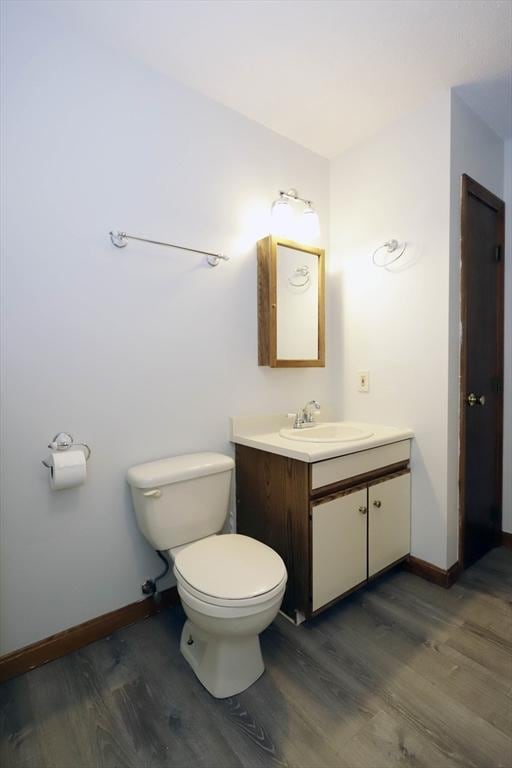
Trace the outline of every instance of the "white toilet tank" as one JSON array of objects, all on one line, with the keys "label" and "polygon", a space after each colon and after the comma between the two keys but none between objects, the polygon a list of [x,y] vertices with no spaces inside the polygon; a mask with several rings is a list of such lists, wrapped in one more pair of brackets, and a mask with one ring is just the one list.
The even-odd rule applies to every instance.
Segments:
[{"label": "white toilet tank", "polygon": [[223,454],[204,452],[173,457],[139,465],[128,470],[127,479],[131,489],[138,524],[143,534],[155,550],[163,551],[221,532],[228,513],[231,480],[234,463],[232,458]]}]

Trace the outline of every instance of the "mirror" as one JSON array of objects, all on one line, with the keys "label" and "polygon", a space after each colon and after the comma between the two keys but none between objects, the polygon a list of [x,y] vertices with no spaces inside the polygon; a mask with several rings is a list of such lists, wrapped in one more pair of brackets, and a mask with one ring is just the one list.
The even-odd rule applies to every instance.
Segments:
[{"label": "mirror", "polygon": [[269,236],[258,242],[258,293],[259,365],[268,365],[272,367],[325,367],[324,312],[324,250]]}]

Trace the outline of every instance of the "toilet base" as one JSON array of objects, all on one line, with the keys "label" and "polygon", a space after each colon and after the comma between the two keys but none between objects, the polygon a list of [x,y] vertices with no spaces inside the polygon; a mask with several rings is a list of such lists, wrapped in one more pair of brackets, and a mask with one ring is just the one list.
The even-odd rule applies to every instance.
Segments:
[{"label": "toilet base", "polygon": [[183,628],[180,644],[180,650],[199,680],[214,698],[225,698],[238,694],[254,683],[264,673],[264,668],[258,635],[222,637],[210,635],[187,619]]}]

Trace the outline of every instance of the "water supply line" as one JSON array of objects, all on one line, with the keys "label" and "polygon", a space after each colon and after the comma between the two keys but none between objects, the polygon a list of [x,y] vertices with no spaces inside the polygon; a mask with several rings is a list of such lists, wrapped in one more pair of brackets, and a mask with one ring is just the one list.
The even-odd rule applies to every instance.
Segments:
[{"label": "water supply line", "polygon": [[165,566],[163,571],[157,576],[153,579],[149,579],[144,582],[141,587],[142,591],[144,595],[154,596],[157,592],[157,582],[165,577],[169,571],[170,565],[169,561],[161,551],[156,550],[156,553],[163,562]]}]

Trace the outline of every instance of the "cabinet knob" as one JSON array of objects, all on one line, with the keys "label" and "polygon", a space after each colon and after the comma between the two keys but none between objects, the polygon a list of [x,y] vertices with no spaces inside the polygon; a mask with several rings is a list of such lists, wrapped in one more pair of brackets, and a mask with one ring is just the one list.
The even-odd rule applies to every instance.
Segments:
[{"label": "cabinet knob", "polygon": [[373,506],[377,508],[380,508],[382,504],[380,500],[374,500],[373,502]]},{"label": "cabinet knob", "polygon": [[367,507],[365,506],[360,506],[359,508],[359,512],[364,515],[365,514],[367,514]]}]

